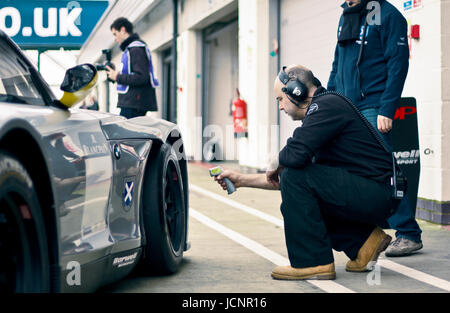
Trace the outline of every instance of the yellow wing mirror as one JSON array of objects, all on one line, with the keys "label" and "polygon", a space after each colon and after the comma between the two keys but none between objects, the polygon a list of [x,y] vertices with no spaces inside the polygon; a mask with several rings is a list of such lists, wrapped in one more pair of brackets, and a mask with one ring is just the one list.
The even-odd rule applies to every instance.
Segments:
[{"label": "yellow wing mirror", "polygon": [[96,85],[98,78],[98,74],[96,69],[94,65],[88,64],[83,64],[74,67],[67,70],[63,81],[60,88],[64,93],[60,101],[63,105],[69,108],[78,103],[82,101],[86,96],[90,94],[91,89]]}]

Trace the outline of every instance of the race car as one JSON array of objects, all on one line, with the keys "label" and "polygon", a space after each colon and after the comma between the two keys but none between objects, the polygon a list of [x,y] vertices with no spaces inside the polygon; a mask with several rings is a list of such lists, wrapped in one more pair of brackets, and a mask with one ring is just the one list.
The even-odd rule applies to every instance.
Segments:
[{"label": "race car", "polygon": [[188,184],[187,165],[181,133],[177,125],[163,120],[146,117],[128,119],[109,113],[70,108],[87,96],[97,81],[98,73],[93,65],[83,64],[68,70],[61,87],[65,94],[58,100],[36,69],[19,48],[4,32],[0,31],[0,290],[8,292],[91,292],[106,284],[119,280],[135,269],[143,273],[171,274],[178,270],[185,251],[189,248],[188,235]]}]

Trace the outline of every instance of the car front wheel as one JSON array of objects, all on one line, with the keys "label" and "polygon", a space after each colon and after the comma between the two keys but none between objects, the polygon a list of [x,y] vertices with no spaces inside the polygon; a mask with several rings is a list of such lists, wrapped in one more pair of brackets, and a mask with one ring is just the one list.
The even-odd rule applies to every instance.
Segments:
[{"label": "car front wheel", "polygon": [[0,268],[0,291],[9,292],[50,292],[50,282],[48,248],[45,227],[40,206],[33,182],[25,168],[14,155],[4,151],[0,151]]},{"label": "car front wheel", "polygon": [[163,144],[160,148],[155,158],[149,161],[144,180],[143,201],[142,205],[143,211],[143,219],[146,238],[145,255],[143,261],[146,271],[158,274],[170,274],[175,273],[178,269],[182,260],[185,243],[186,229],[186,207],[184,194],[183,181],[178,160],[174,149],[168,144]]}]

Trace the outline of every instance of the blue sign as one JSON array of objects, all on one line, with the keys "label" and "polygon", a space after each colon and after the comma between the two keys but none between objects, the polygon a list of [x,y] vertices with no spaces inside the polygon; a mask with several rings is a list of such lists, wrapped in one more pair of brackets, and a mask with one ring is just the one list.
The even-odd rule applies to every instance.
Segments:
[{"label": "blue sign", "polygon": [[404,9],[406,11],[412,9],[413,3],[413,1],[411,0],[407,1],[404,1],[404,5],[403,3]]},{"label": "blue sign", "polygon": [[51,0],[0,0],[0,28],[16,42],[22,48],[80,48],[84,43],[98,22],[108,6],[108,1],[89,1],[83,0],[73,1]]}]

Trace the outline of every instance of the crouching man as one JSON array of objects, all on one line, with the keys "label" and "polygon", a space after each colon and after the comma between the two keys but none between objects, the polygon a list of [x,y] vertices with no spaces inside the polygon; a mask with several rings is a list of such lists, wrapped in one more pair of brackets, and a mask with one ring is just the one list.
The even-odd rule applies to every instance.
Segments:
[{"label": "crouching man", "polygon": [[380,229],[387,226],[386,220],[394,213],[398,205],[398,200],[392,198],[392,191],[390,181],[393,174],[391,153],[387,151],[374,129],[345,98],[327,91],[314,76],[310,70],[302,66],[295,65],[281,70],[275,81],[274,88],[276,97],[279,102],[279,109],[287,114],[294,120],[303,120],[302,125],[296,129],[266,174],[243,174],[233,171],[226,171],[214,179],[225,189],[224,177],[228,178],[238,187],[250,187],[266,189],[280,189],[282,197],[281,211],[283,216],[286,242],[290,266],[277,266],[272,273],[272,278],[287,280],[318,279],[335,279],[336,275],[332,250],[342,251],[350,258],[345,269],[351,272],[363,272],[371,270],[375,264],[380,253],[389,245],[392,238]]}]

